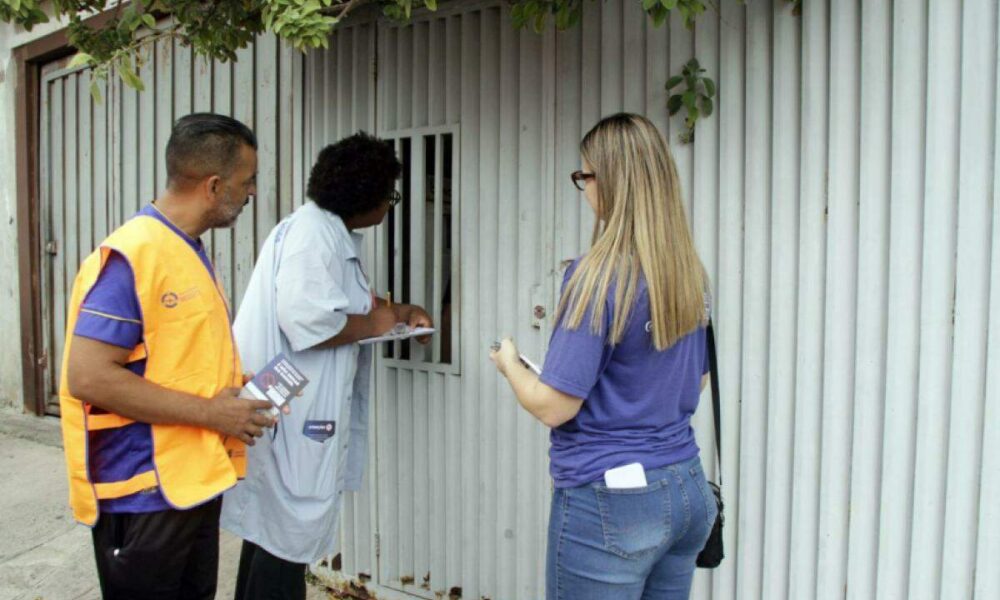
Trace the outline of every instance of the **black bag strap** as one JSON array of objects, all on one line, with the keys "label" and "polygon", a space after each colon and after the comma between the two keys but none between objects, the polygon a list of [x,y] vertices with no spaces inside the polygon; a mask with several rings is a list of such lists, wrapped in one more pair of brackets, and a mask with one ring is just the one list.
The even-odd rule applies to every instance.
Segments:
[{"label": "black bag strap", "polygon": [[718,366],[713,320],[709,319],[706,335],[707,339],[707,348],[710,371],[710,377],[712,392],[712,396],[716,449],[719,468],[718,480],[721,486],[722,480],[721,451],[721,405]]}]

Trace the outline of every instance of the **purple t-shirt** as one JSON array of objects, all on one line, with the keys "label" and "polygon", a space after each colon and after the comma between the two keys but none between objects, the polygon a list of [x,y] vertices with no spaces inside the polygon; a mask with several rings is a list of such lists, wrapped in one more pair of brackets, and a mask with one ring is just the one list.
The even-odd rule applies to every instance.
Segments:
[{"label": "purple t-shirt", "polygon": [[[613,347],[605,341],[614,313],[614,287],[605,300],[603,332],[594,335],[590,328],[591,316],[589,310],[578,329],[569,330],[560,322],[552,334],[541,377],[542,382],[564,393],[585,400],[577,416],[551,432],[550,471],[556,487],[576,487],[602,479],[606,470],[636,462],[651,470],[693,458],[699,451],[690,421],[699,401],[701,376],[708,371],[705,330],[701,328],[685,336],[665,351],[656,351],[652,339],[648,291],[644,277],[640,279],[635,303],[621,342]],[[564,289],[578,261],[568,269],[563,282]]]},{"label": "purple t-shirt", "polygon": [[[143,341],[143,319],[135,288],[135,279],[130,263],[118,252],[111,252],[97,280],[82,303],[74,334],[131,350]],[[147,423],[135,422],[124,427],[88,432],[88,459],[91,476],[97,483],[124,480],[153,469],[151,429]],[[100,511],[110,513],[142,513],[170,509],[169,505],[157,487],[119,498],[99,500]],[[211,263],[200,240],[193,239],[178,228],[151,204],[141,209],[137,214],[156,218],[187,242],[198,255],[209,272],[213,272]],[[143,377],[145,370],[145,359],[126,364],[126,368]],[[103,412],[95,406],[91,411],[98,413]]]}]

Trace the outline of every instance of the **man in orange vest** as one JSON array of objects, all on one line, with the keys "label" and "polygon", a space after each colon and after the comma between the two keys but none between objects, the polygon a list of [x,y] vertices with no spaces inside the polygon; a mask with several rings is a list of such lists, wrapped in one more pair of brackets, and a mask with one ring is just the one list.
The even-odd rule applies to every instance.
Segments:
[{"label": "man in orange vest", "polygon": [[222,493],[236,483],[243,442],[251,445],[274,420],[265,411],[270,403],[238,398],[244,375],[232,336],[228,304],[200,238],[209,229],[231,227],[255,190],[257,164],[255,135],[242,123],[219,114],[192,114],[176,122],[166,148],[168,190],[115,231],[82,263],[70,298],[60,392],[62,426],[72,508],[75,519],[91,527],[101,588],[105,598],[179,599],[214,598],[217,578],[219,513]]}]

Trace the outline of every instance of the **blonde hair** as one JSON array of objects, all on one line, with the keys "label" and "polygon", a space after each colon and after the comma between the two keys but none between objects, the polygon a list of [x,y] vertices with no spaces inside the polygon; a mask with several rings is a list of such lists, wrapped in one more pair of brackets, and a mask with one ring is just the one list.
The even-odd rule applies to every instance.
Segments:
[{"label": "blonde hair", "polygon": [[640,274],[644,274],[648,290],[654,347],[658,350],[669,348],[682,337],[705,323],[705,274],[693,243],[684,208],[677,168],[664,138],[649,120],[638,115],[621,113],[601,120],[584,138],[581,144],[581,154],[594,173],[597,187],[597,216],[590,250],[584,255],[566,287],[557,312],[557,319],[567,318],[566,326],[573,330],[580,326],[588,309],[592,307],[591,331],[596,334],[603,333],[605,302],[611,285],[615,285],[614,313],[607,339],[612,346],[621,341],[636,298]]}]

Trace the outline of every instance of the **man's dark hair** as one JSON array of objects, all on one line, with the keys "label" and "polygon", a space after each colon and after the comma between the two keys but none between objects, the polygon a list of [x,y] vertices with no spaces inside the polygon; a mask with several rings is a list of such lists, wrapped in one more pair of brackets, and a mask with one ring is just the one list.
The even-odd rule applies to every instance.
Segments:
[{"label": "man's dark hair", "polygon": [[307,187],[307,196],[323,208],[343,218],[348,218],[371,211],[387,200],[394,187],[394,182],[401,175],[402,167],[390,143],[363,132],[359,132],[324,148],[320,153],[311,171]]},{"label": "man's dark hair", "polygon": [[257,142],[255,135],[246,125],[232,118],[222,115],[210,113],[195,113],[183,117],[175,123],[166,147],[167,180],[172,184],[181,178],[198,179],[214,175],[227,177],[236,166],[242,145],[247,145],[256,150]]}]

